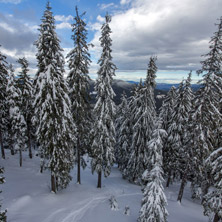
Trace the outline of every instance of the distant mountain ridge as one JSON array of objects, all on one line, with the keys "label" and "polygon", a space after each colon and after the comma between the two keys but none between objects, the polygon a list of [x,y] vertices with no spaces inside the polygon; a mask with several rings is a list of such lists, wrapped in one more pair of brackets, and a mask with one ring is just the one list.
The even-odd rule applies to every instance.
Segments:
[{"label": "distant mountain ridge", "polygon": [[[119,80],[115,79],[114,78],[112,86],[114,91],[116,95],[114,98],[114,101],[117,105],[120,104],[121,100],[121,96],[124,91],[129,98],[132,94],[133,86],[134,88],[136,84],[139,84],[136,82]],[[159,109],[165,96],[166,96],[167,92],[166,90],[156,89],[155,88],[154,93],[156,104],[157,109]],[[95,103],[96,101],[96,92],[94,91],[95,81],[91,80],[93,81],[90,81],[90,93],[92,101],[90,102]]]},{"label": "distant mountain ridge", "polygon": [[[179,83],[173,83],[175,84],[171,83],[157,83],[156,88],[157,89],[167,91],[169,91],[172,86],[175,86],[176,88],[181,84]],[[198,90],[201,86],[200,84],[192,84],[191,87],[194,91]],[[126,81],[132,84],[137,84],[140,82],[132,81]]]}]

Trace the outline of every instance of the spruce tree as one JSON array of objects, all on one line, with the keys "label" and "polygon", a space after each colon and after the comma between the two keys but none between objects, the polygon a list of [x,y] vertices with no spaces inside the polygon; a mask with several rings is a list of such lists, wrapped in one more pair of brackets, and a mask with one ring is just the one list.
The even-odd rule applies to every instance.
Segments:
[{"label": "spruce tree", "polygon": [[9,111],[10,117],[9,115],[11,127],[9,135],[11,139],[12,144],[9,145],[13,146],[10,148],[14,151],[18,151],[19,153],[19,160],[20,168],[22,165],[22,151],[26,149],[26,123],[22,112],[20,108],[21,106],[21,93],[20,89],[16,87],[16,84],[14,75],[14,71],[12,67],[11,65],[9,68],[10,69],[8,82],[6,91],[7,93],[7,103],[9,107]]},{"label": "spruce tree", "polygon": [[35,115],[34,121],[37,127],[36,132],[37,139],[40,146],[40,154],[45,164],[45,167],[51,171],[51,188],[52,192],[56,192],[60,188],[65,188],[71,180],[70,171],[73,165],[74,153],[73,147],[75,140],[75,127],[70,108],[71,104],[68,94],[68,87],[63,77],[64,69],[64,58],[62,54],[62,50],[60,46],[60,42],[55,31],[55,20],[48,1],[42,20],[42,24],[40,26],[40,32],[38,40],[35,42],[38,50],[37,56],[38,64],[38,70],[35,79],[34,99]]},{"label": "spruce tree", "polygon": [[30,77],[28,74],[29,69],[28,68],[28,62],[24,56],[23,58],[21,58],[17,61],[21,66],[21,71],[18,76],[17,83],[19,88],[21,92],[21,112],[22,112],[25,119],[26,125],[27,126],[26,133],[27,141],[27,145],[29,152],[29,157],[32,158],[32,145],[33,129],[32,125],[31,120],[33,114],[32,101],[32,85]]},{"label": "spruce tree", "polygon": [[96,171],[98,174],[98,182],[97,187],[101,189],[101,177],[103,171],[105,177],[109,176],[111,171],[111,167],[115,159],[114,156],[115,134],[114,120],[115,114],[115,105],[113,99],[115,95],[111,85],[112,83],[113,77],[115,74],[116,67],[112,61],[111,50],[112,41],[110,37],[111,30],[109,24],[111,21],[110,15],[106,14],[105,18],[105,22],[102,26],[101,31],[101,35],[100,40],[102,49],[102,53],[100,58],[98,62],[100,66],[98,73],[98,77],[96,83],[95,89],[97,93],[97,100],[96,104],[94,108],[95,115],[94,138],[92,146],[93,158],[91,163],[92,167],[92,172]]},{"label": "spruce tree", "polygon": [[5,138],[4,137],[4,131],[6,130],[7,126],[7,120],[6,118],[7,114],[6,99],[7,95],[6,94],[7,80],[8,72],[7,67],[6,56],[2,55],[1,50],[0,53],[0,137],[1,155],[3,159],[5,159],[4,142]]},{"label": "spruce tree", "polygon": [[[3,211],[1,211],[1,202],[0,205],[0,221],[2,222],[6,222],[7,221],[7,217],[6,214],[7,210]],[[3,175],[4,171],[4,168],[0,167],[0,184],[1,184],[5,183],[5,179]],[[2,192],[1,190],[0,193]]]},{"label": "spruce tree", "polygon": [[[162,121],[162,125],[163,129],[167,131],[168,127],[169,127],[169,123],[172,118],[172,116],[173,110],[177,95],[176,94],[176,90],[175,86],[172,86],[170,90],[168,92],[166,96],[160,109],[160,113],[159,116]],[[164,142],[163,152],[164,154],[165,144],[165,143]],[[163,161],[164,163],[164,158]]]},{"label": "spruce tree", "polygon": [[147,168],[143,174],[142,179],[144,184],[144,188],[142,189],[143,193],[142,206],[140,210],[139,214],[138,222],[166,222],[168,213],[166,208],[167,202],[162,183],[164,182],[163,176],[162,163],[162,155],[163,139],[167,135],[165,130],[161,129],[162,125],[161,121],[157,121],[155,129],[152,134],[152,138],[148,144],[148,151],[149,161],[147,164]]},{"label": "spruce tree", "polygon": [[67,56],[70,70],[67,79],[69,87],[69,93],[72,105],[73,118],[77,128],[77,142],[76,146],[77,158],[77,181],[80,185],[81,181],[80,170],[81,165],[85,168],[86,164],[82,156],[86,153],[89,146],[89,139],[88,133],[90,130],[90,121],[89,84],[90,79],[88,73],[89,73],[90,55],[88,51],[87,36],[86,24],[83,19],[84,13],[80,16],[78,10],[76,6],[76,15],[74,18],[74,22],[72,26],[72,33],[73,31],[72,39],[74,42],[74,47]]},{"label": "spruce tree", "polygon": [[214,216],[214,222],[218,222],[222,220],[222,207],[221,209],[222,203],[222,148],[218,148],[210,154],[210,156],[206,159],[205,163],[205,167],[209,170],[209,172],[211,175],[213,183],[212,182],[213,188],[213,189],[206,194],[203,199],[204,213],[204,214],[210,216],[213,212]]},{"label": "spruce tree", "polygon": [[155,62],[156,62],[156,57],[151,57],[149,62],[146,79],[144,85],[140,84],[135,95],[133,103],[131,113],[132,111],[132,120],[133,126],[132,131],[133,133],[132,138],[131,151],[128,163],[124,173],[124,177],[125,177],[131,182],[140,183],[142,175],[146,168],[146,164],[148,160],[147,147],[148,142],[151,138],[152,132],[154,128],[156,113],[154,97],[155,80],[157,69]]},{"label": "spruce tree", "polygon": [[222,57],[222,16],[217,25],[216,23],[217,29],[210,41],[209,51],[206,55],[202,55],[207,58],[201,62],[202,66],[198,73],[203,74],[203,78],[200,82],[201,86],[196,95],[194,102],[194,110],[192,114],[192,123],[190,127],[193,131],[191,140],[190,141],[190,146],[194,148],[193,151],[194,160],[193,163],[193,168],[194,178],[192,183],[193,187],[194,197],[195,195],[196,188],[200,187],[202,190],[202,196],[206,194],[211,183],[210,180],[209,175],[204,166],[204,160],[208,157],[210,153],[214,151],[215,147],[219,147],[222,145],[221,134],[222,124],[221,109],[220,105],[222,96],[222,83],[221,67]]},{"label": "spruce tree", "polygon": [[189,142],[191,137],[189,127],[190,114],[193,108],[193,100],[194,96],[191,87],[191,72],[190,72],[185,82],[183,91],[182,92],[182,96],[179,100],[179,105],[177,117],[173,115],[177,120],[177,122],[181,122],[182,127],[181,136],[181,143],[182,145],[178,150],[179,173],[182,179],[180,189],[178,194],[178,198],[177,200],[181,202],[183,196],[183,192],[187,181],[188,179],[192,174],[192,151],[190,145],[189,147]]},{"label": "spruce tree", "polygon": [[[173,111],[177,96],[176,91],[176,89],[173,85],[170,90],[168,92],[166,98],[165,98],[161,107],[160,110],[159,118],[162,120],[162,126],[165,131],[168,131],[172,118]],[[163,169],[165,174],[168,175],[170,169],[168,166],[168,161],[170,153],[169,151],[170,149],[170,145],[167,138],[164,139],[163,152]],[[166,187],[169,187],[169,185],[171,177],[168,177],[167,184],[166,182]]]},{"label": "spruce tree", "polygon": [[129,111],[128,103],[125,92],[123,92],[123,94],[121,96],[121,102],[117,108],[115,124],[116,134],[116,140],[115,153],[115,157],[116,163],[117,163],[120,170],[122,169],[123,162],[125,162],[124,159],[124,157],[126,157],[127,152],[126,150],[129,145],[128,143],[128,139],[125,130],[127,130],[127,126],[122,127],[123,123],[125,122],[127,117],[125,113]]},{"label": "spruce tree", "polygon": [[167,176],[167,184],[166,186],[168,187],[173,178],[177,177],[179,176],[178,172],[179,166],[179,158],[178,160],[179,154],[179,150],[181,146],[182,148],[182,137],[181,139],[183,128],[183,118],[181,118],[181,115],[180,102],[183,97],[183,95],[184,81],[182,81],[176,91],[177,96],[175,102],[171,115],[169,118],[170,119],[168,125],[167,132],[168,136],[165,142],[164,150],[163,154],[164,158],[164,169]]}]

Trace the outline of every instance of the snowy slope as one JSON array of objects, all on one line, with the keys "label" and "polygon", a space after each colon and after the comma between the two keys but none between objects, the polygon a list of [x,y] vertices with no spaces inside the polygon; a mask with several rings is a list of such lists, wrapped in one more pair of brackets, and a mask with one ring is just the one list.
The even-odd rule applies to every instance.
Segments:
[{"label": "snowy slope", "polygon": [[[82,185],[75,184],[76,177],[75,168],[73,171],[73,180],[67,189],[61,191],[56,194],[50,193],[50,177],[48,172],[39,173],[39,158],[35,156],[31,161],[25,153],[23,168],[19,168],[18,156],[12,156],[6,152],[7,157],[6,160],[0,160],[5,169],[6,182],[2,187],[3,193],[0,195],[3,196],[3,209],[8,208],[8,222],[98,222],[111,222],[115,221],[122,222],[135,222],[138,216],[142,194],[139,186],[131,184],[122,179],[120,172],[114,167],[110,176],[102,179],[103,186],[101,190],[96,188],[97,179],[97,175],[91,175],[91,171],[89,167],[82,171]],[[178,188],[178,185],[174,185],[165,191],[168,200],[169,222],[207,222],[209,218],[202,216],[202,207],[197,203],[193,202],[190,198],[189,188],[186,188],[182,205],[176,201]],[[117,211],[111,210],[109,200],[113,194],[118,202],[119,209]],[[124,215],[125,206],[130,206],[130,216]]]}]

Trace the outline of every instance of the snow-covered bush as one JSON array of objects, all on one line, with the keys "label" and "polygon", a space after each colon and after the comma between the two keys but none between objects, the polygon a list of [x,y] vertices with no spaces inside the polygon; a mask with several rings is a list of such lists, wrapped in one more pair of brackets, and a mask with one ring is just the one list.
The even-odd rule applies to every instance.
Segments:
[{"label": "snow-covered bush", "polygon": [[118,210],[118,204],[114,196],[112,195],[110,199],[109,198],[111,210]]}]

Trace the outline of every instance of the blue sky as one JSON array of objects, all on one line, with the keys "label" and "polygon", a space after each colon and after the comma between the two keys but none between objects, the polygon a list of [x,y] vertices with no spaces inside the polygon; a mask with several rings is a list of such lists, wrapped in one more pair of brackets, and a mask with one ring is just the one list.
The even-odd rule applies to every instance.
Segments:
[{"label": "blue sky", "polygon": [[[194,73],[200,66],[201,56],[209,51],[209,42],[210,38],[216,30],[216,26],[214,24],[221,15],[222,0],[199,0],[197,1],[189,0],[82,0],[51,0],[52,10],[56,20],[57,30],[65,55],[70,51],[73,46],[71,38],[71,27],[72,19],[75,14],[75,6],[77,5],[80,13],[86,11],[84,18],[87,24],[88,32],[88,42],[94,43],[95,47],[90,50],[92,62],[90,69],[90,76],[95,80],[98,67],[97,62],[100,55],[101,49],[99,41],[101,24],[104,22],[104,16],[108,11],[112,16],[112,21],[110,25],[113,32],[111,36],[113,40],[113,60],[117,67],[116,78],[136,81],[141,78],[145,78],[148,61],[151,55],[157,55],[158,59],[157,65],[159,69],[157,77],[157,82],[179,82],[186,77],[190,70],[193,70],[193,80],[196,81],[199,77]],[[31,0],[0,0],[0,39],[1,51],[7,56],[9,63],[13,64],[17,71],[19,70],[16,61],[19,57],[26,56],[30,64],[30,73],[33,75],[36,71],[36,61],[35,57],[36,49],[33,43],[38,37],[38,26],[41,22],[41,18],[45,9],[46,1],[41,0],[37,1]]]}]

